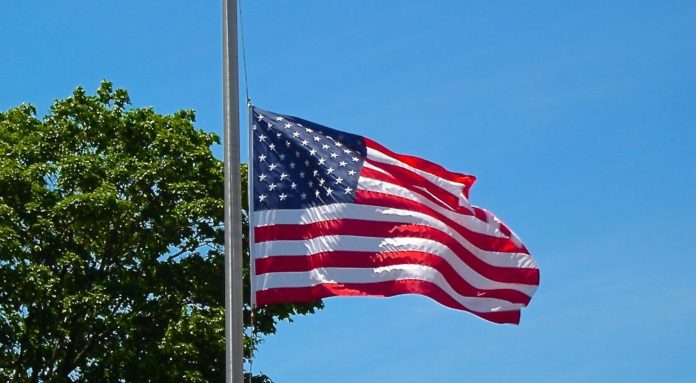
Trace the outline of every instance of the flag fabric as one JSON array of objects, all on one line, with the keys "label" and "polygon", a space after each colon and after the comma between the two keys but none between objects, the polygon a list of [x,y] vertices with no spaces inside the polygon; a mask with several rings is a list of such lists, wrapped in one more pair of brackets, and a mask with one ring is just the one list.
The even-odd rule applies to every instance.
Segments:
[{"label": "flag fabric", "polygon": [[333,296],[392,296],[402,294],[421,294],[451,308],[467,311],[495,323],[519,323],[521,308],[527,306],[539,283],[539,269],[526,248],[515,234],[493,214],[469,203],[469,192],[475,180],[473,176],[450,171],[424,159],[395,153],[368,138],[336,130],[295,117],[278,114],[252,107],[252,179],[253,271],[252,283],[256,305],[286,302],[307,302]]}]

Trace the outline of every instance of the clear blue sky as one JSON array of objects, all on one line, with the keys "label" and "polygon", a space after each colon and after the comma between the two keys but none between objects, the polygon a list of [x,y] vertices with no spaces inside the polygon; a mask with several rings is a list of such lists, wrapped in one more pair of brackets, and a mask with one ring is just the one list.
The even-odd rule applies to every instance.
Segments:
[{"label": "clear blue sky", "polygon": [[[542,268],[542,284],[518,327],[494,325],[415,295],[390,299],[338,298],[326,300],[326,310],[284,326],[261,346],[255,366],[279,382],[633,382],[696,382],[696,207],[696,1],[611,2],[309,1],[244,1],[250,88],[255,103],[266,109],[302,117],[370,137],[399,152],[415,154],[478,177],[471,201],[495,212],[520,234]],[[161,114],[184,108],[196,109],[198,128],[221,133],[221,45],[220,6],[217,1],[98,1],[36,2],[0,1],[0,111],[30,101],[44,113],[53,99],[65,97],[79,84],[93,92],[103,78],[129,90],[135,106],[153,105]]]}]

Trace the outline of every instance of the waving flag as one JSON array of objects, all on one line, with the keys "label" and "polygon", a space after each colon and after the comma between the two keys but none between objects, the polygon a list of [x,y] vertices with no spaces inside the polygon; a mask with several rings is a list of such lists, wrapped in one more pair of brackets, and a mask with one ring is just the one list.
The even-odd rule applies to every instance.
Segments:
[{"label": "waving flag", "polygon": [[441,166],[419,158],[398,154],[367,138],[336,130],[295,117],[277,114],[252,107],[253,205],[253,285],[256,303],[260,305],[284,302],[306,302],[332,296],[392,296],[402,294],[421,294],[451,308],[467,311],[495,323],[519,323],[520,309],[528,304],[539,283],[539,270],[526,248],[512,231],[490,212],[469,203],[469,191],[475,180],[473,176],[449,171]]}]

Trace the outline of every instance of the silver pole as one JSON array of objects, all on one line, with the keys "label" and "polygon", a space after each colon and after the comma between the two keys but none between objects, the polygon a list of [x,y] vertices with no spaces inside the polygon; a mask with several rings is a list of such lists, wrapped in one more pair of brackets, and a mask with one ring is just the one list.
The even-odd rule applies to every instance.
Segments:
[{"label": "silver pole", "polygon": [[239,101],[237,31],[237,0],[222,0],[223,44],[223,100],[224,122],[224,219],[225,241],[225,322],[226,350],[225,360],[226,374],[226,383],[243,383],[243,328],[242,315],[243,305],[242,282],[242,241],[241,192],[239,118]]}]

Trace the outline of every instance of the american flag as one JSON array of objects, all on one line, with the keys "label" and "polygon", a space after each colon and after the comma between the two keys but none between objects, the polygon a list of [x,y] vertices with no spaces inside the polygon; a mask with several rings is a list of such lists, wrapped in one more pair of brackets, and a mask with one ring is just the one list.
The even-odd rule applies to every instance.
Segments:
[{"label": "american flag", "polygon": [[468,195],[476,177],[449,171],[441,166],[416,157],[398,154],[367,138],[333,129],[295,117],[278,114],[252,107],[252,138],[253,215],[253,291],[258,305],[286,302],[306,302],[332,296],[392,296],[402,294],[421,294],[451,308],[467,311],[495,323],[519,323],[521,307],[527,306],[539,283],[539,270],[526,248],[512,231],[490,212],[470,204]]}]

